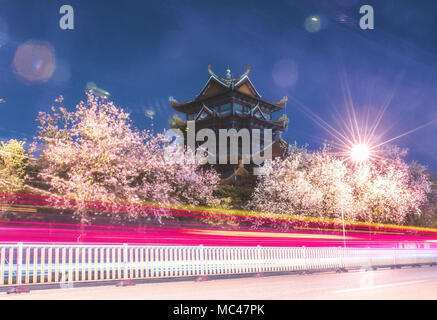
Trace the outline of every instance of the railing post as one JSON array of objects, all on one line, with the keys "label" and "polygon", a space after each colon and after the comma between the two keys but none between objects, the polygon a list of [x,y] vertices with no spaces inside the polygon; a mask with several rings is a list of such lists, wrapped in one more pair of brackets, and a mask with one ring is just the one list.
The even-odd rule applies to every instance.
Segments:
[{"label": "railing post", "polygon": [[261,265],[262,261],[261,263],[261,246],[259,245],[257,245],[257,261],[258,259],[257,268],[257,273],[261,273],[262,272]]},{"label": "railing post", "polygon": [[206,268],[204,256],[204,248],[202,244],[199,245],[200,251],[200,255],[201,271],[201,276],[205,276],[206,272],[205,271]]},{"label": "railing post", "polygon": [[22,263],[23,247],[23,243],[19,242],[18,244],[17,267],[17,272],[16,276],[17,280],[17,284],[19,287],[22,283]]},{"label": "railing post", "polygon": [[199,250],[195,250],[197,254],[196,253],[195,258],[196,266],[198,261],[200,264],[200,274],[197,278],[196,281],[206,281],[211,279],[207,276],[206,275],[206,264],[205,253],[205,249],[201,243],[199,246]]},{"label": "railing post", "polygon": [[5,262],[5,257],[6,251],[5,247],[2,246],[0,250],[0,285],[2,285],[4,284],[4,280]]},{"label": "railing post", "polygon": [[128,261],[127,262],[128,256],[128,244],[124,243],[126,244],[123,244],[123,279],[128,279],[128,271],[127,267]]},{"label": "railing post", "polygon": [[31,248],[27,247],[25,253],[25,282],[26,284],[29,283],[30,265],[30,249]]},{"label": "railing post", "polygon": [[40,262],[41,266],[40,279],[41,283],[44,283],[45,281],[45,253],[46,251],[44,247],[43,246],[40,250],[41,254]]}]

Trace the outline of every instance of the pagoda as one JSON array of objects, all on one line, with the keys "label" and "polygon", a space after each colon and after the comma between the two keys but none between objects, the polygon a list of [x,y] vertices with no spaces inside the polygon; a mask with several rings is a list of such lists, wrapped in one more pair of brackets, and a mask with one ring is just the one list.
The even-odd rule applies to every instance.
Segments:
[{"label": "pagoda", "polygon": [[[176,115],[169,122],[172,128],[177,128],[184,132],[186,140],[187,121],[194,120],[196,132],[204,128],[212,129],[217,135],[220,129],[254,129],[272,129],[272,157],[284,156],[288,151],[288,144],[280,138],[282,132],[287,128],[289,121],[285,113],[278,119],[274,121],[274,114],[282,110],[286,105],[288,99],[285,95],[279,102],[270,102],[263,99],[249,78],[250,66],[246,64],[246,70],[241,76],[233,77],[230,70],[226,70],[225,77],[218,76],[212,71],[210,63],[208,66],[209,78],[197,97],[190,101],[180,103],[170,96],[169,100],[172,107],[177,111],[185,114],[185,120]],[[220,164],[214,165],[222,178],[222,183],[226,184],[235,183],[253,172],[253,164],[240,164],[226,165]]]}]

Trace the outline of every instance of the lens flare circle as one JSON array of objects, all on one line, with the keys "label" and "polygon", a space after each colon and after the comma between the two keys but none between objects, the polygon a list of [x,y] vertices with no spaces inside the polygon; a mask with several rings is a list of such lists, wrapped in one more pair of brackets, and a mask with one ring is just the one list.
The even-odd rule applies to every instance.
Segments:
[{"label": "lens flare circle", "polygon": [[297,64],[294,60],[286,58],[278,61],[275,64],[272,71],[272,77],[275,83],[276,84],[283,87],[290,87],[294,85],[297,81],[299,76],[299,69]]},{"label": "lens flare circle", "polygon": [[316,15],[314,15],[306,18],[304,25],[305,28],[308,32],[313,33],[321,30],[323,26],[323,22],[321,17]]},{"label": "lens flare circle", "polygon": [[54,49],[49,43],[42,41],[34,40],[30,40],[19,46],[14,56],[13,63],[13,71],[17,77],[25,82],[30,83],[46,82],[51,78],[56,68],[55,54]]}]

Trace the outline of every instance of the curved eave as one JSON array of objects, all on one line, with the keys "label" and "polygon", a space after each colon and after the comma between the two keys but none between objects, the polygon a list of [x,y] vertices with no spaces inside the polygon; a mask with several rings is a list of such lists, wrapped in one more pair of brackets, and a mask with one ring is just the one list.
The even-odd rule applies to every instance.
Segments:
[{"label": "curved eave", "polygon": [[173,108],[178,111],[183,112],[183,109],[189,108],[193,106],[195,104],[200,103],[211,98],[212,98],[212,96],[208,96],[204,97],[203,95],[205,91],[211,82],[213,81],[222,86],[224,90],[221,94],[225,94],[230,91],[232,90],[229,85],[225,83],[215,76],[210,76],[208,80],[198,95],[193,100],[181,103],[176,101],[177,100],[170,100],[170,103]]},{"label": "curved eave", "polygon": [[279,102],[273,103],[272,104],[277,106],[277,107],[281,108],[281,109],[285,107],[288,101],[288,97],[286,96],[284,96]]},{"label": "curved eave", "polygon": [[274,103],[266,101],[263,102],[267,104],[268,104],[273,107],[271,108],[273,112],[275,112],[283,109],[286,105],[287,104],[282,104]]},{"label": "curved eave", "polygon": [[[273,102],[267,101],[261,98],[252,96],[240,91],[232,90],[235,92],[243,96],[260,102],[265,105],[269,106],[274,112],[281,110],[286,106],[288,99],[287,97],[282,98],[279,102]],[[207,100],[213,97],[207,97],[203,98],[198,96],[193,100],[186,102],[179,102],[175,100],[170,100],[170,104],[175,110],[180,112],[184,112],[184,109],[190,108],[194,105],[200,104]],[[229,88],[228,87],[228,91],[220,94],[220,95],[227,94],[233,89]]]},{"label": "curved eave", "polygon": [[274,112],[278,111],[282,109],[286,106],[287,101],[283,101],[284,99],[284,97],[281,101],[277,102],[272,102],[259,98],[252,96],[240,91],[234,91],[241,95],[250,99],[252,99],[262,103],[263,104],[269,106]]},{"label": "curved eave", "polygon": [[193,101],[191,101],[183,103],[178,102],[174,100],[171,100],[170,103],[173,108],[177,111],[182,112],[182,110],[193,103]]},{"label": "curved eave", "polygon": [[289,125],[287,124],[283,121],[276,120],[272,120],[271,122],[278,126],[280,126],[284,128],[285,128]]}]

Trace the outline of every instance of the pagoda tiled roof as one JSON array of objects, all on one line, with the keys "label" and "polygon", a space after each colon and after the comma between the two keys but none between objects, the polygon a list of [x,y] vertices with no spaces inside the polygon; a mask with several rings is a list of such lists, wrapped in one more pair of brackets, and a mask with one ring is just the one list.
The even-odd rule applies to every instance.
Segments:
[{"label": "pagoda tiled roof", "polygon": [[236,77],[232,77],[228,68],[226,77],[217,76],[211,69],[211,64],[209,64],[208,69],[210,76],[208,80],[196,98],[190,101],[183,102],[179,102],[171,96],[169,99],[170,103],[175,110],[178,111],[183,112],[193,106],[201,106],[202,103],[211,98],[226,94],[230,92],[237,92],[242,95],[256,100],[264,105],[268,106],[274,111],[284,108],[287,102],[288,98],[284,97],[278,102],[270,102],[263,99],[249,78],[248,75],[250,71],[250,66],[246,64],[246,71],[240,76]]}]

